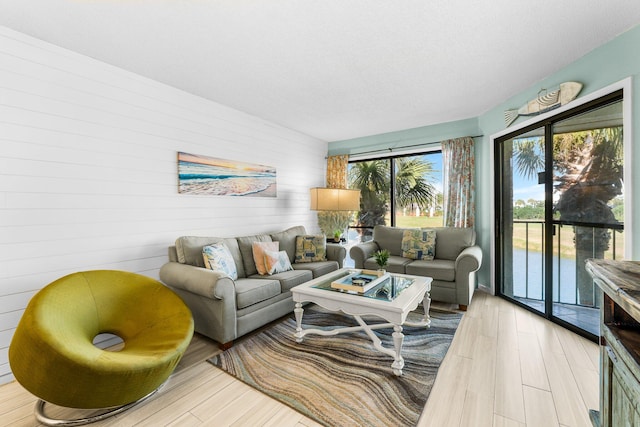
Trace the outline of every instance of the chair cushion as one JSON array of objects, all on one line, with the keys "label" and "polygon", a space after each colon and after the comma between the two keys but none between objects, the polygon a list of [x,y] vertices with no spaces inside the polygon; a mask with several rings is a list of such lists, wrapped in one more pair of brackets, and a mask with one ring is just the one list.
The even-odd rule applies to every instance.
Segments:
[{"label": "chair cushion", "polygon": [[224,273],[235,281],[238,277],[236,266],[233,258],[227,246],[222,242],[204,246],[202,250],[203,258],[206,268]]},{"label": "chair cushion", "polygon": [[446,281],[450,282],[455,281],[455,261],[438,259],[435,259],[430,261],[416,260],[411,262],[405,266],[406,274],[431,277],[435,280]]},{"label": "chair cushion", "polygon": [[255,264],[256,269],[259,275],[264,275],[269,274],[268,269],[265,264],[265,251],[273,251],[278,252],[279,246],[279,242],[252,242],[252,253]]},{"label": "chair cushion", "polygon": [[281,287],[279,281],[271,278],[267,279],[256,274],[254,277],[240,279],[235,282],[236,296],[236,301],[237,309],[241,309],[268,299],[278,295],[281,293]]},{"label": "chair cushion", "polygon": [[403,231],[402,250],[402,256],[408,258],[416,260],[433,260],[435,256],[436,238],[436,231],[425,229],[420,230],[416,229],[409,229]]},{"label": "chair cushion", "polygon": [[326,237],[323,235],[302,235],[296,237],[295,263],[315,262],[320,261],[326,261]]}]

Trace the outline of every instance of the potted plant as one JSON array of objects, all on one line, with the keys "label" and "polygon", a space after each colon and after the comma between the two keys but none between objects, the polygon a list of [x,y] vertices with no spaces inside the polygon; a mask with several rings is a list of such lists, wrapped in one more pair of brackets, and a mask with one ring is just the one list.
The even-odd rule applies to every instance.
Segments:
[{"label": "potted plant", "polygon": [[342,231],[340,230],[335,230],[334,233],[334,241],[338,243],[341,241]]},{"label": "potted plant", "polygon": [[376,262],[378,266],[378,270],[383,273],[385,272],[385,268],[387,264],[390,254],[388,250],[384,249],[385,250],[379,250],[373,254]]}]

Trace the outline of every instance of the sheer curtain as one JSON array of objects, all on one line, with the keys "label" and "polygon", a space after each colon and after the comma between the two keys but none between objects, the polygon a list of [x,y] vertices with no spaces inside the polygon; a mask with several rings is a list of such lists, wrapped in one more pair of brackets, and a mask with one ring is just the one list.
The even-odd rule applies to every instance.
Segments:
[{"label": "sheer curtain", "polygon": [[463,137],[442,142],[443,173],[444,203],[444,225],[448,227],[474,227],[475,221],[475,189],[474,178],[475,174],[474,141],[472,137]]}]

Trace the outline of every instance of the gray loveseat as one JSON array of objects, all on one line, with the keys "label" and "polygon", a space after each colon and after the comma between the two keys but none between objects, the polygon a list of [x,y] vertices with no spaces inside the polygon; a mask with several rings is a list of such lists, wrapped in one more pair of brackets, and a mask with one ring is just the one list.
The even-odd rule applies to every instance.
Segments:
[{"label": "gray loveseat", "polygon": [[[302,225],[276,233],[232,238],[187,236],[178,238],[175,245],[169,248],[169,261],[160,269],[160,279],[180,296],[192,311],[196,331],[219,342],[223,349],[229,348],[234,340],[282,316],[293,312],[294,305],[290,289],[311,279],[336,270],[341,267],[346,254],[345,248],[337,244],[326,244],[326,261],[295,263],[296,236],[308,234]],[[278,241],[280,250],[286,252],[294,270],[270,275],[258,275],[252,250],[252,243]],[[204,246],[223,241],[231,252],[239,278],[233,281],[228,275],[205,268],[202,252]]]},{"label": "gray loveseat", "polygon": [[401,247],[405,228],[399,228],[380,225],[374,227],[373,234],[373,240],[353,246],[350,250],[350,257],[354,260],[356,268],[376,269],[377,265],[373,256],[376,251],[386,249],[391,253],[386,269],[390,272],[432,277],[431,297],[435,300],[445,302],[459,304],[461,310],[466,310],[475,288],[475,272],[480,268],[482,260],[482,253],[480,247],[475,244],[476,235],[474,230],[470,228],[454,228],[440,227],[432,228],[436,233],[435,256],[433,260],[415,260],[403,257]]}]

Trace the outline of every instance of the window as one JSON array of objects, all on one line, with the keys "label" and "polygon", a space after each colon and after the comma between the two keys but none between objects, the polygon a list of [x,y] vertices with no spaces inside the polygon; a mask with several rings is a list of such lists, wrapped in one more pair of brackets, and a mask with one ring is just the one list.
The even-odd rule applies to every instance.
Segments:
[{"label": "window", "polygon": [[442,202],[442,155],[440,151],[431,152],[404,156],[350,162],[348,170],[349,188],[361,190],[360,210],[351,227],[350,238],[360,237],[364,242],[370,238],[374,225],[387,225],[413,228],[435,226],[443,226]]}]

